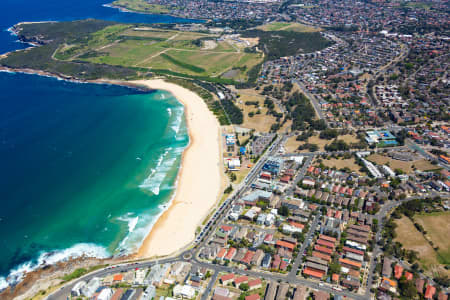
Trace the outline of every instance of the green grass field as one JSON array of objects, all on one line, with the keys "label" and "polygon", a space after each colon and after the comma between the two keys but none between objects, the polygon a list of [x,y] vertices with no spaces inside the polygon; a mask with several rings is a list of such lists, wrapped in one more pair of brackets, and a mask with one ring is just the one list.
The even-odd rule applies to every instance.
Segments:
[{"label": "green grass field", "polygon": [[298,23],[288,22],[272,22],[258,27],[256,28],[265,31],[284,31],[305,32],[317,32],[322,30],[322,29],[318,27],[310,26]]},{"label": "green grass field", "polygon": [[[418,214],[414,216],[414,221],[422,225],[427,234],[424,235],[418,231],[411,220],[405,216],[396,221],[397,226],[396,231],[397,236],[395,241],[399,241],[405,249],[417,251],[419,257],[419,261],[424,270],[430,274],[439,273],[439,274],[450,275],[449,271],[444,268],[450,264],[450,242],[448,238],[448,234],[450,217],[450,212],[443,212],[441,213]],[[431,240],[433,244],[432,248],[431,244],[426,240]],[[438,250],[433,249],[438,246]]]},{"label": "green grass field", "polygon": [[438,247],[437,254],[437,259],[441,264],[450,265],[450,241],[449,237],[450,227],[450,212],[446,212],[423,214],[415,215],[414,218],[417,222],[423,226],[426,232],[426,236],[432,241],[435,247]]},{"label": "green grass field", "polygon": [[132,11],[144,13],[163,14],[169,13],[169,9],[168,9],[162,5],[152,4],[147,3],[145,0],[117,0],[111,3],[111,4],[117,7],[123,8]]},{"label": "green grass field", "polygon": [[[118,65],[128,67],[135,67],[153,69],[163,69],[189,75],[218,77],[230,69],[237,69],[236,73],[232,79],[244,81],[247,79],[247,72],[254,66],[262,61],[263,57],[262,53],[247,53],[225,41],[216,41],[217,35],[192,32],[185,32],[144,27],[136,29],[129,25],[113,25],[93,34],[88,39],[81,42],[60,46],[54,55],[56,59],[68,61],[79,60],[99,64]],[[210,40],[209,46],[207,48],[205,40]]]}]

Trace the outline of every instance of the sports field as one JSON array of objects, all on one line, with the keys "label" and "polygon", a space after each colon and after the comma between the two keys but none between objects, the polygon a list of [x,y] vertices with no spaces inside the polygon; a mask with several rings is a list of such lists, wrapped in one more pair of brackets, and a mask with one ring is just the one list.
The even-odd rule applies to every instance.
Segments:
[{"label": "sports field", "polygon": [[[78,60],[101,64],[118,65],[122,66],[149,69],[167,70],[184,74],[201,76],[218,77],[225,73],[233,75],[226,78],[243,81],[247,80],[247,72],[254,66],[262,61],[263,53],[248,53],[243,51],[245,42],[240,43],[234,39],[221,38],[217,35],[204,33],[179,31],[147,27],[135,27],[131,25],[113,25],[93,34],[85,41],[60,46],[53,56],[56,59],[69,61]],[[232,73],[228,72],[233,69]]]}]

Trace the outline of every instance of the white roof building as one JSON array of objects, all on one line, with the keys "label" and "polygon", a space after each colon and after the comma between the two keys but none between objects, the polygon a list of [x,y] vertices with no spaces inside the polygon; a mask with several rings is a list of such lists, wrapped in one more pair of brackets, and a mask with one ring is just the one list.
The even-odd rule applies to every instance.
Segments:
[{"label": "white roof building", "polygon": [[186,285],[176,285],[173,290],[173,293],[175,297],[181,297],[190,299],[194,297],[195,295],[195,290],[192,286]]},{"label": "white roof building", "polygon": [[92,297],[95,292],[100,286],[100,279],[97,277],[93,277],[82,289],[82,294],[87,297]]},{"label": "white roof building", "polygon": [[97,297],[97,300],[107,300],[111,299],[111,298],[113,294],[113,290],[110,288],[104,288],[99,294]]},{"label": "white roof building", "polygon": [[136,271],[135,274],[134,284],[138,285],[142,285],[144,281],[147,270],[145,269],[140,269]]},{"label": "white roof building", "polygon": [[393,178],[397,177],[396,176],[395,172],[388,166],[386,165],[382,165],[384,166],[381,166],[382,171],[384,174]]},{"label": "white roof building", "polygon": [[298,228],[294,226],[286,224],[283,224],[282,230],[284,231],[282,232],[286,232],[290,234],[297,232],[302,232],[302,229],[300,228]]},{"label": "white roof building", "polygon": [[241,164],[240,159],[238,158],[229,158],[231,159],[227,159],[228,163],[228,169],[233,170],[238,170],[240,168]]},{"label": "white roof building", "polygon": [[83,287],[87,284],[86,283],[85,281],[78,281],[74,286],[71,291],[71,295],[74,297],[76,297],[81,296]]}]

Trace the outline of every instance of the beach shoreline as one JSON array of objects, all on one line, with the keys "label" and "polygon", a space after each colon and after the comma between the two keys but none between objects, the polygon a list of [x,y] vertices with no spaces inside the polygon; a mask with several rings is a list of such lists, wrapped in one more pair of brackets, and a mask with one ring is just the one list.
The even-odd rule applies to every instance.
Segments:
[{"label": "beach shoreline", "polygon": [[178,252],[190,244],[195,238],[196,229],[218,201],[225,185],[225,180],[221,158],[222,154],[221,149],[220,126],[216,118],[210,111],[202,99],[195,93],[175,84],[166,82],[160,79],[132,81],[128,83],[151,89],[168,91],[184,106],[186,122],[190,140],[189,144],[183,151],[181,165],[177,177],[177,185],[169,206],[156,221],[151,230],[144,240],[139,250],[134,256],[141,259],[154,257],[168,256]]},{"label": "beach shoreline", "polygon": [[[56,78],[62,80],[79,83],[89,83],[119,85],[144,91],[163,90],[170,92],[184,107],[187,127],[190,140],[189,144],[183,151],[181,165],[176,180],[177,184],[172,199],[168,202],[169,206],[158,218],[152,227],[136,253],[128,253],[138,259],[171,255],[186,247],[194,240],[196,229],[218,201],[221,194],[226,185],[222,161],[222,149],[219,122],[209,109],[201,97],[195,93],[176,84],[167,82],[162,79],[145,79],[130,81],[106,79],[84,80],[38,70],[28,69],[16,69],[4,67],[0,67],[0,72],[23,73]],[[186,187],[181,188],[187,176],[193,176],[199,179],[203,177],[205,184],[203,184],[205,193],[196,192]],[[195,161],[202,161],[204,175],[198,172],[192,171],[196,169]],[[207,164],[201,151],[205,151],[209,153],[214,153],[214,159],[210,156]],[[196,142],[202,141],[200,149],[191,150]],[[188,211],[193,214],[189,217],[183,216],[184,211]],[[178,237],[177,239],[167,238],[168,233]],[[186,200],[182,202],[180,194],[187,195]],[[179,228],[176,224],[182,224],[183,228]],[[186,209],[181,211],[178,207],[183,207]],[[185,158],[193,155],[192,159]],[[192,120],[194,114],[197,119]],[[194,199],[201,196],[200,200]],[[197,188],[202,186],[197,184]]]},{"label": "beach shoreline", "polygon": [[[158,217],[143,241],[138,251],[134,253],[129,253],[125,256],[110,257],[111,260],[123,261],[124,259],[139,260],[173,255],[183,250],[194,240],[197,229],[218,202],[227,182],[222,163],[222,153],[221,130],[219,122],[201,97],[195,93],[181,86],[158,79],[137,80],[132,81],[105,79],[85,80],[32,69],[16,69],[5,67],[0,67],[0,72],[20,73],[43,76],[76,83],[89,83],[115,85],[123,86],[148,92],[156,90],[163,90],[170,93],[184,106],[186,122],[190,139],[189,144],[183,151],[181,163],[177,176],[175,190],[166,208]],[[31,273],[40,272],[40,267]],[[29,277],[24,273],[24,279]],[[72,258],[64,261],[71,262]],[[196,166],[198,161],[200,166]]]}]

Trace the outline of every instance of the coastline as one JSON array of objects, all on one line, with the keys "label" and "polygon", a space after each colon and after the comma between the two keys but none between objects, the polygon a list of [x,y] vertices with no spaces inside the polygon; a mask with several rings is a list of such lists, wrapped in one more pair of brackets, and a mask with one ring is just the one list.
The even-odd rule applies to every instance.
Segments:
[{"label": "coastline", "polygon": [[202,99],[195,93],[175,84],[166,82],[161,79],[131,81],[130,83],[152,89],[167,90],[185,107],[185,115],[190,139],[190,143],[183,152],[181,165],[177,178],[177,185],[175,193],[169,204],[170,205],[157,220],[136,254],[137,258],[148,258],[158,256],[166,256],[177,252],[188,245],[195,237],[196,229],[208,214],[210,210],[217,202],[224,186],[223,167],[221,161],[221,149],[220,126],[215,116],[211,113]]},{"label": "coastline", "polygon": [[[226,178],[223,172],[220,124],[199,95],[189,90],[175,84],[166,82],[162,79],[153,79],[129,81],[105,79],[87,80],[31,69],[16,69],[5,67],[0,67],[0,72],[23,73],[55,78],[69,82],[119,85],[144,91],[163,90],[170,92],[184,106],[186,122],[190,139],[189,145],[183,151],[181,164],[176,181],[176,189],[169,202],[167,202],[168,207],[161,213],[152,225],[149,232],[143,241],[137,253],[129,253],[130,257],[141,259],[159,256],[167,256],[177,252],[187,246],[195,237],[196,230],[219,199],[226,183]],[[199,167],[197,162],[201,162]]]}]

